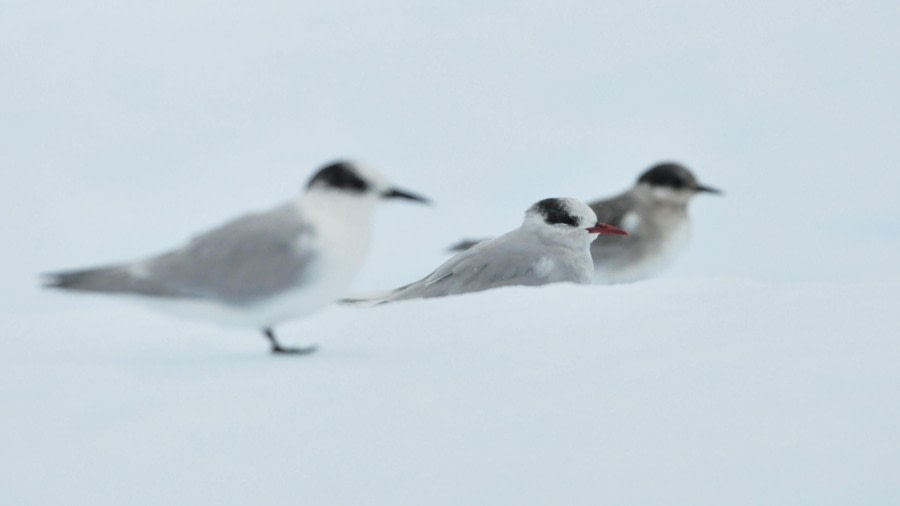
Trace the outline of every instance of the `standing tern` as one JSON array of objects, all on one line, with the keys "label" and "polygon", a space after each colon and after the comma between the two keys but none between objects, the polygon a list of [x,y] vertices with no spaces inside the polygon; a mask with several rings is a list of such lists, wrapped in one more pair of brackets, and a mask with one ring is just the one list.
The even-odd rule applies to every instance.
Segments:
[{"label": "standing tern", "polygon": [[306,354],[315,351],[315,347],[287,348],[280,345],[272,329],[276,324],[313,313],[341,297],[361,268],[369,246],[374,208],[379,200],[397,198],[428,202],[423,197],[392,187],[382,175],[368,166],[349,161],[339,161],[323,167],[312,177],[302,195],[269,211],[245,215],[196,236],[181,248],[137,261],[95,268],[46,274],[45,286],[68,290],[132,296],[170,313],[225,324],[259,328],[270,343],[272,353]]}]

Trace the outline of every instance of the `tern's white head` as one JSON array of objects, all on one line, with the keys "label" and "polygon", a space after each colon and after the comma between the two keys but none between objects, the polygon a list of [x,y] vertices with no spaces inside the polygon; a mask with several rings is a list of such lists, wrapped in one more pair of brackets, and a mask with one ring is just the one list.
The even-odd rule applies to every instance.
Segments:
[{"label": "tern's white head", "polygon": [[700,184],[690,170],[677,163],[666,162],[655,165],[643,173],[638,179],[635,187],[638,193],[649,199],[654,203],[671,205],[686,206],[692,197],[699,193],[704,193],[720,194],[720,190]]},{"label": "tern's white head", "polygon": [[377,170],[369,166],[354,161],[337,161],[320,169],[310,180],[307,186],[307,194],[326,194],[336,196],[344,196],[373,201],[381,199],[401,198],[425,203],[429,200],[417,195],[391,186],[386,178]]},{"label": "tern's white head", "polygon": [[429,202],[423,197],[391,186],[383,175],[371,167],[353,161],[337,161],[323,167],[310,179],[304,194],[295,201],[303,220],[313,224],[317,227],[318,241],[331,244],[336,256],[352,257],[352,263],[361,265],[367,251],[372,232],[372,220],[376,204],[386,199],[400,198],[425,203]]},{"label": "tern's white head", "polygon": [[550,241],[583,242],[589,245],[599,234],[628,235],[625,231],[613,226],[598,222],[595,212],[586,204],[577,199],[569,198],[548,198],[533,204],[526,212],[523,227],[537,233],[543,238]]}]

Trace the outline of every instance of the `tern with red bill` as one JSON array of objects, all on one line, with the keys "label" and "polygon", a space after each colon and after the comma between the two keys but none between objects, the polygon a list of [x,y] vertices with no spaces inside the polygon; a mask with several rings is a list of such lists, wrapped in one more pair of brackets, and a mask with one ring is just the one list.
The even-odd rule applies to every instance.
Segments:
[{"label": "tern with red bill", "polygon": [[[601,236],[590,246],[595,268],[594,283],[607,284],[634,282],[655,277],[665,270],[685,247],[690,236],[689,202],[698,194],[721,194],[720,190],[701,184],[690,170],[679,164],[670,161],[654,165],[642,173],[632,187],[626,191],[610,198],[594,201],[589,204],[600,220],[628,231],[628,237]],[[452,252],[463,251],[480,242],[480,240],[463,240],[450,248]]]},{"label": "tern with red bill", "polygon": [[450,259],[423,279],[377,296],[348,299],[344,301],[353,304],[377,304],[407,299],[437,297],[474,292],[500,287],[517,285],[534,286],[563,282],[590,284],[593,279],[593,265],[589,245],[600,235],[628,235],[625,231],[614,226],[598,222],[595,213],[587,204],[573,198],[548,198],[535,203],[526,211],[524,221],[520,227],[499,237],[482,242]]},{"label": "tern with red bill", "polygon": [[396,198],[425,202],[424,198],[391,186],[383,176],[372,168],[354,162],[340,161],[325,166],[312,177],[302,195],[269,211],[245,215],[193,238],[183,247],[141,260],[96,268],[46,274],[45,286],[59,289],[129,296],[176,315],[203,319],[218,323],[252,327],[260,330],[269,342],[273,353],[305,354],[314,351],[316,347],[284,348],[276,339],[273,328],[276,324],[315,312],[342,297],[362,265],[370,242],[373,212],[379,200]]}]

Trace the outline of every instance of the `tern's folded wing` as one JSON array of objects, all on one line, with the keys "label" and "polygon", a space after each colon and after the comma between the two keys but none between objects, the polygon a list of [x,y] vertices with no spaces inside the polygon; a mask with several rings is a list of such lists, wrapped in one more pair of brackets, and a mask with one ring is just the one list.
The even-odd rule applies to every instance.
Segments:
[{"label": "tern's folded wing", "polygon": [[186,247],[152,259],[146,264],[147,278],[152,279],[182,295],[216,299],[226,303],[245,304],[271,296],[294,286],[315,275],[315,232],[310,225],[301,221],[290,206],[283,206],[267,213],[248,215],[233,221],[193,239]]},{"label": "tern's folded wing", "polygon": [[567,281],[566,276],[561,270],[556,268],[556,259],[542,254],[540,249],[530,248],[506,236],[497,239],[484,242],[452,258],[424,279],[397,289],[388,301],[418,298],[436,297],[473,292],[506,286],[523,285],[540,285],[556,281]]},{"label": "tern's folded wing", "polygon": [[127,293],[166,298],[200,298],[211,299],[228,304],[249,304],[288,289],[315,275],[315,233],[311,226],[301,221],[291,206],[283,206],[267,213],[247,215],[196,237],[182,248],[135,263],[47,274],[46,286],[74,290],[110,293]]}]

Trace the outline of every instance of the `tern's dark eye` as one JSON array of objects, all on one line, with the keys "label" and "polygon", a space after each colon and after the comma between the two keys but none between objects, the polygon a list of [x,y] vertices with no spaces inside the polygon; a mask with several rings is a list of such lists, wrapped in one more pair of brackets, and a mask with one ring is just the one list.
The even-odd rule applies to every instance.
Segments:
[{"label": "tern's dark eye", "polygon": [[549,224],[563,224],[568,226],[577,227],[579,226],[578,220],[573,216],[567,214],[565,215],[553,215],[545,217],[545,222]]}]

